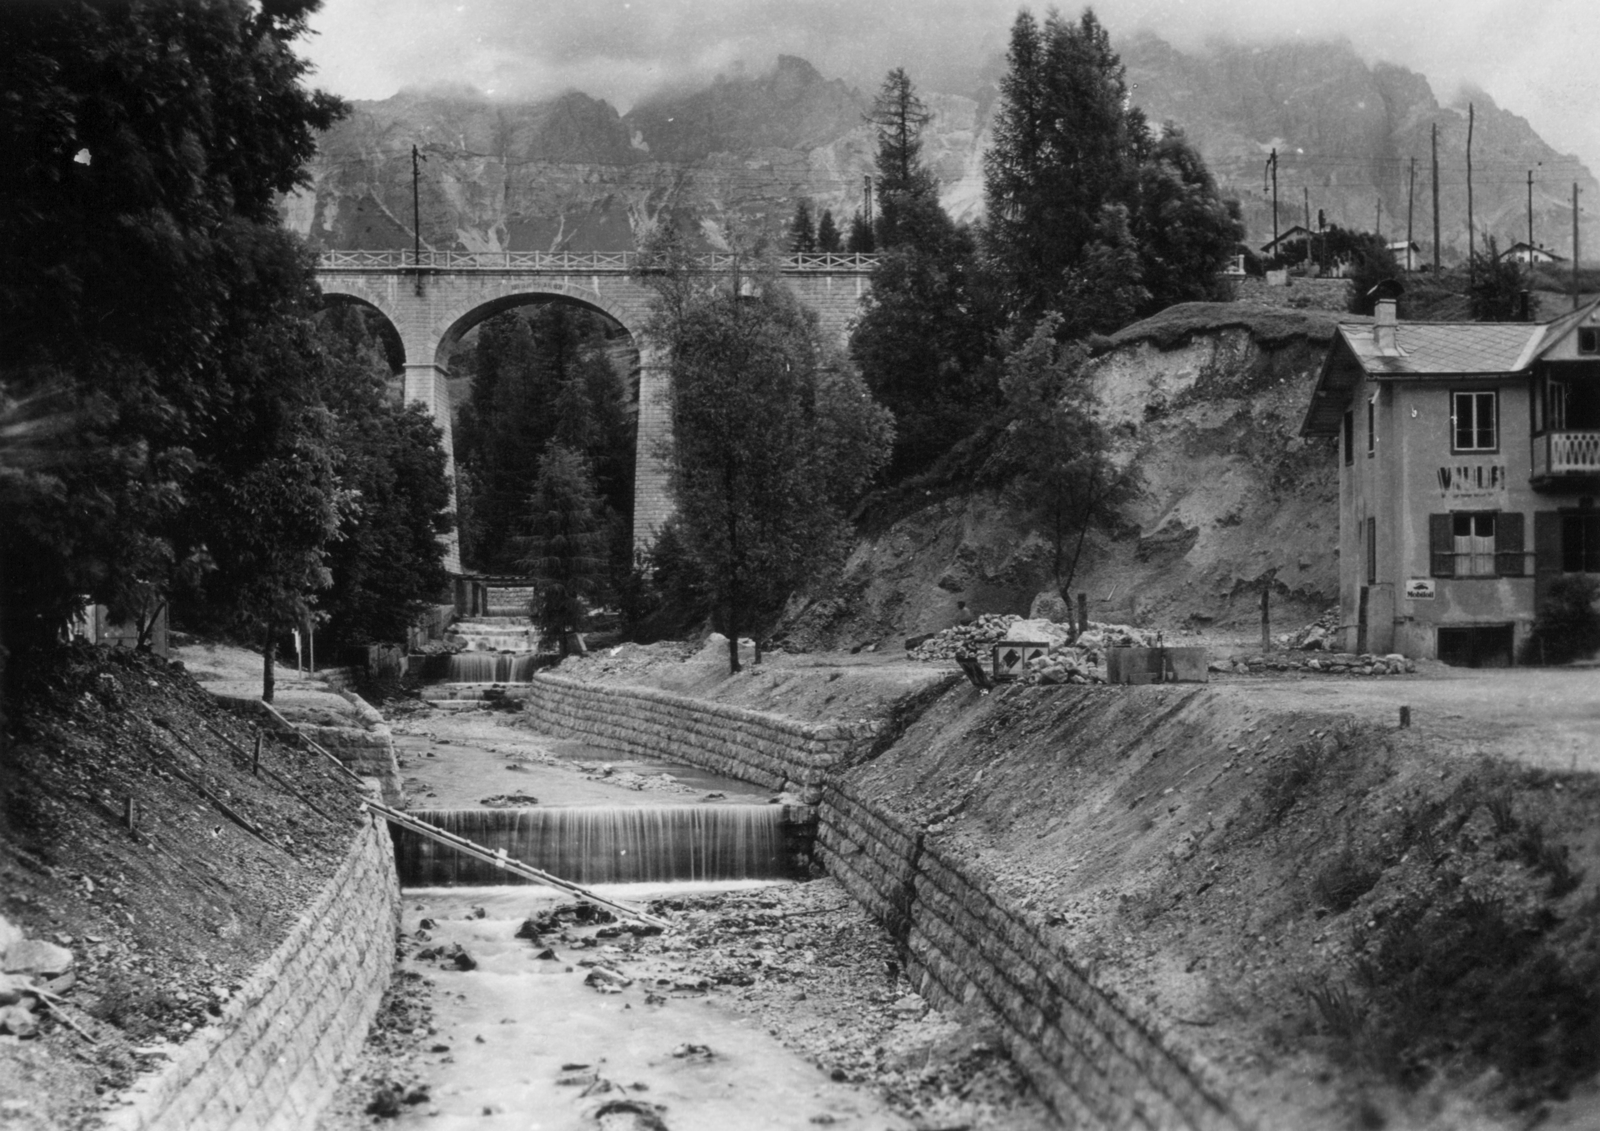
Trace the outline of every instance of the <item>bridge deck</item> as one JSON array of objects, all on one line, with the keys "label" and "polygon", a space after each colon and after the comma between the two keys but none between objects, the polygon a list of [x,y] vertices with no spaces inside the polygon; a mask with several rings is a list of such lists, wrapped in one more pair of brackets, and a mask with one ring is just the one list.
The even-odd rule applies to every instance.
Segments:
[{"label": "bridge deck", "polygon": [[[628,274],[645,265],[647,259],[638,252],[592,252],[588,253],[525,251],[471,252],[423,250],[420,254],[405,250],[340,250],[319,252],[317,270],[328,272],[387,272],[421,270],[456,272],[497,271],[602,274]],[[781,273],[869,274],[879,261],[876,255],[829,253],[798,253],[780,257],[777,265]],[[691,258],[695,269],[708,272],[725,272],[734,268],[742,258],[729,253],[708,253]]]}]

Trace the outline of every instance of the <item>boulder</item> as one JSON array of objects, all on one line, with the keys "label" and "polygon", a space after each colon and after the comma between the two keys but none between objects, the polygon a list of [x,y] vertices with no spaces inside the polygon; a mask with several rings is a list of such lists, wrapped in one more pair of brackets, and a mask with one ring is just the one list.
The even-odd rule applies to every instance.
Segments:
[{"label": "boulder", "polygon": [[74,960],[72,952],[68,949],[43,940],[25,938],[9,946],[6,951],[3,966],[4,973],[36,974],[48,978],[53,978],[69,972],[73,966]]},{"label": "boulder", "polygon": [[1028,620],[1041,620],[1051,622],[1063,622],[1069,619],[1067,602],[1055,590],[1045,590],[1037,594],[1031,603],[1028,615]]}]

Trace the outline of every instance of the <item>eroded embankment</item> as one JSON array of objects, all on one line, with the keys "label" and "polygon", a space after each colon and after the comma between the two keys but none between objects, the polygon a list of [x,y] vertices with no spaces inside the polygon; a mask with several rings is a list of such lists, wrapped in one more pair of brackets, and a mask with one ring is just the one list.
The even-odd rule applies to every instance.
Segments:
[{"label": "eroded embankment", "polygon": [[[1345,1127],[1355,1118],[1419,1126],[1483,1125],[1582,1088],[1595,1069],[1597,917],[1593,778],[1519,770],[1460,740],[1356,722],[1324,696],[1317,711],[1251,686],[1015,689],[984,697],[965,685],[944,692],[881,753],[868,741],[823,767],[820,847],[823,861],[894,933],[924,993],[939,1005],[981,1008],[997,1019],[1015,1056],[1062,1116],[1088,1125]],[[584,692],[589,718],[603,694],[609,727],[626,729],[648,716],[681,760],[695,760],[695,730],[713,723],[685,697],[663,718],[649,694],[612,686]],[[549,718],[564,715],[572,690],[547,681],[536,694]]]}]

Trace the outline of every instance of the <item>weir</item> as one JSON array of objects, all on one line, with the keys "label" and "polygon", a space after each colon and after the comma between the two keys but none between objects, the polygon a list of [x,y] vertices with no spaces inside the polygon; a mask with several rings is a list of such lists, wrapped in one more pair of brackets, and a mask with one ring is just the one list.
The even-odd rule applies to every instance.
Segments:
[{"label": "weir", "polygon": [[[413,817],[564,878],[582,884],[797,878],[808,872],[816,814],[805,806],[765,805],[614,806],[554,808],[430,810],[411,811]],[[396,857],[401,883],[406,886],[486,885],[528,883],[488,862],[474,859],[401,828],[394,829]]]}]

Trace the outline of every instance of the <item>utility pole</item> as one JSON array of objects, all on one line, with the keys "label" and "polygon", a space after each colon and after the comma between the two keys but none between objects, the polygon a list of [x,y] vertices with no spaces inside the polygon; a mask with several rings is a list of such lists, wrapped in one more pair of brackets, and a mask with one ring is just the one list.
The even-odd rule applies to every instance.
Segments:
[{"label": "utility pole", "polygon": [[1438,276],[1440,269],[1440,241],[1441,237],[1439,203],[1438,148],[1438,131],[1437,122],[1432,125],[1432,201],[1433,223],[1433,248],[1432,261],[1434,277]]},{"label": "utility pole", "polygon": [[1572,307],[1575,312],[1579,306],[1579,256],[1580,252],[1579,209],[1578,201],[1579,197],[1579,187],[1575,181],[1572,188],[1572,227],[1573,231],[1572,250]]},{"label": "utility pole", "polygon": [[1530,276],[1533,263],[1534,236],[1533,223],[1532,195],[1533,185],[1533,171],[1529,168],[1527,178],[1527,245],[1528,249],[1527,260]]},{"label": "utility pole", "polygon": [[413,173],[413,209],[414,253],[413,264],[416,270],[415,286],[417,295],[422,295],[422,278],[420,256],[420,220],[419,197],[420,161],[427,159],[421,155],[417,146],[413,143],[411,150]]},{"label": "utility pole", "polygon": [[866,221],[871,224],[873,216],[873,195],[872,174],[864,174],[863,210]]},{"label": "utility pole", "polygon": [[1278,167],[1278,156],[1274,147],[1267,162],[1267,167],[1271,175],[1273,229],[1273,241],[1272,245],[1274,255],[1281,255],[1281,249],[1276,245],[1279,238],[1279,218],[1278,181],[1277,177]]},{"label": "utility pole", "polygon": [[1376,214],[1374,234],[1381,238],[1381,228],[1382,206],[1381,195],[1376,202]]},{"label": "utility pole", "polygon": [[1416,269],[1413,257],[1414,240],[1413,235],[1414,199],[1416,164],[1416,159],[1413,155],[1410,160],[1408,192],[1408,204],[1406,238],[1406,269],[1408,273]]},{"label": "utility pole", "polygon": [[1475,233],[1472,178],[1472,142],[1474,129],[1475,107],[1469,101],[1469,121],[1466,150],[1467,196],[1467,211],[1469,242],[1469,278],[1475,278],[1476,263],[1475,258]]}]

